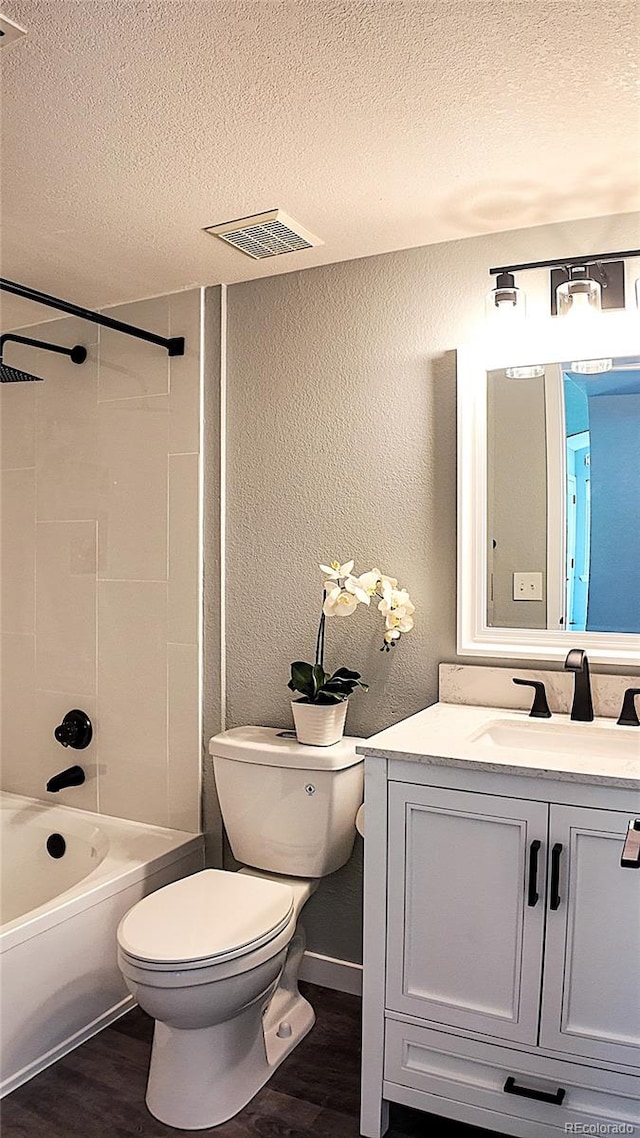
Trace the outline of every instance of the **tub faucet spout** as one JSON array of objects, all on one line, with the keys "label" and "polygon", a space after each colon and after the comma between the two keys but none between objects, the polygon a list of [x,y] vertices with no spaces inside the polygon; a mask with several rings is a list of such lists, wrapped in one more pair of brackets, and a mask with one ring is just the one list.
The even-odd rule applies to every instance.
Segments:
[{"label": "tub faucet spout", "polygon": [[53,776],[46,784],[46,788],[47,792],[55,793],[68,787],[82,785],[85,781],[85,772],[80,766],[74,765]]},{"label": "tub faucet spout", "polygon": [[569,651],[566,658],[564,668],[575,673],[574,695],[571,712],[571,721],[590,722],[594,719],[588,659],[584,650],[574,649]]}]

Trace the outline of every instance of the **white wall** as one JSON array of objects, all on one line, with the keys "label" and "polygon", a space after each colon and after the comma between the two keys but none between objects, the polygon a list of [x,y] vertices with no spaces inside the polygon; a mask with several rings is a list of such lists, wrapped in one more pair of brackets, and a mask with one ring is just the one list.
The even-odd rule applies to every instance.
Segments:
[{"label": "white wall", "polygon": [[[193,831],[200,828],[201,739],[199,697],[200,649],[200,428],[201,292],[195,290],[110,309],[110,315],[160,334],[186,336],[186,355],[169,360],[165,350],[77,319],[55,320],[26,330],[30,336],[66,345],[85,344],[90,356],[83,365],[24,346],[6,345],[5,361],[44,377],[44,382],[2,386],[0,397],[2,420],[2,785],[7,790],[120,816]],[[76,706],[86,710],[95,724],[94,742],[83,752],[63,749],[52,736],[65,711]],[[48,797],[44,786],[49,776],[78,761],[88,776],[85,785]]]}]

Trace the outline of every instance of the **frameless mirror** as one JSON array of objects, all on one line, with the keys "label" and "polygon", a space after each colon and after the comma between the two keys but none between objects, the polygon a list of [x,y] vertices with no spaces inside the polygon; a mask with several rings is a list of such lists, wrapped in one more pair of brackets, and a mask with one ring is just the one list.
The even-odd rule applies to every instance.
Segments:
[{"label": "frameless mirror", "polygon": [[507,367],[489,372],[487,378],[487,626],[558,629],[568,632],[640,633],[640,356],[589,361],[559,361],[528,370],[539,373],[515,378]]},{"label": "frameless mirror", "polygon": [[547,320],[511,344],[485,339],[458,352],[458,650],[461,655],[507,656],[534,659],[563,658],[569,647],[584,646],[596,661],[640,666],[640,324],[627,314],[603,318],[593,329],[569,327],[563,319]]}]

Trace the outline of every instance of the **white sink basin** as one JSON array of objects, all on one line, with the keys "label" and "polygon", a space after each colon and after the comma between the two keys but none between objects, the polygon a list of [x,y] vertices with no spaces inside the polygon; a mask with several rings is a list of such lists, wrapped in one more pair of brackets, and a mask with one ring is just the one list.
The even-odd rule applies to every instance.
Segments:
[{"label": "white sink basin", "polygon": [[570,756],[591,757],[598,759],[623,758],[636,759],[640,757],[640,728],[625,728],[615,724],[581,723],[557,724],[546,721],[528,720],[524,722],[497,719],[492,721],[469,738],[471,742],[512,751],[543,751]]}]

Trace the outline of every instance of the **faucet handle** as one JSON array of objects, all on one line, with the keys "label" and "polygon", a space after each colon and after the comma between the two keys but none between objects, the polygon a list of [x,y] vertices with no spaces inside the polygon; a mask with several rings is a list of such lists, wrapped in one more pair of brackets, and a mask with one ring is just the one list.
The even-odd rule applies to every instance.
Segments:
[{"label": "faucet handle", "polygon": [[621,710],[617,723],[620,725],[631,726],[640,726],[640,722],[635,705],[635,697],[640,695],[640,688],[628,688],[625,693]]},{"label": "faucet handle", "polygon": [[547,718],[551,718],[551,712],[549,708],[546,695],[545,684],[541,681],[530,681],[519,678],[513,678],[513,683],[522,686],[528,686],[535,689],[535,694],[529,717]]}]

